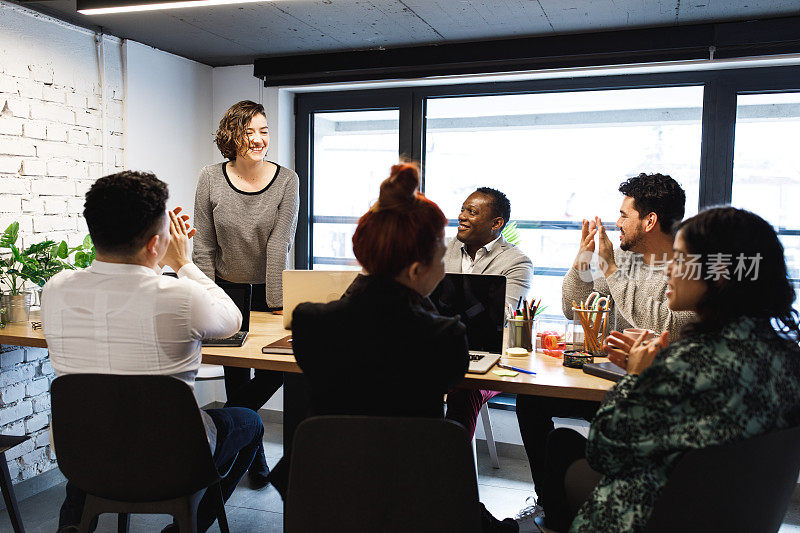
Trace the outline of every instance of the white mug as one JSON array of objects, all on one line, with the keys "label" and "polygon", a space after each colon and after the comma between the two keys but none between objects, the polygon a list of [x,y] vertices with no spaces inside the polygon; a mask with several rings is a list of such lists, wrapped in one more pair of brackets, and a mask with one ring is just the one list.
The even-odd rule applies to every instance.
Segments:
[{"label": "white mug", "polygon": [[641,328],[626,328],[623,332],[625,335],[634,340],[637,340],[640,335],[644,332],[648,332],[643,340],[647,342],[653,340],[659,335],[654,331]]}]

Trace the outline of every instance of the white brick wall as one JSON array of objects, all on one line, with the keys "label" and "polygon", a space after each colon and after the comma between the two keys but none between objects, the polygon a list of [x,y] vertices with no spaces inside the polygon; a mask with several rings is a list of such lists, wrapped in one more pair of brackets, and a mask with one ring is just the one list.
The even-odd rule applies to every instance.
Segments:
[{"label": "white brick wall", "polygon": [[[101,91],[96,78],[80,79],[48,64],[25,64],[27,58],[5,52],[0,55],[0,233],[13,221],[19,221],[22,240],[26,245],[50,238],[57,240],[66,239],[72,244],[82,241],[87,230],[82,216],[83,197],[93,181],[103,174]],[[29,434],[32,439],[6,453],[12,479],[16,481],[26,479],[56,467],[55,456],[49,443],[50,387],[54,374],[45,349],[0,346],[0,433],[18,435]],[[124,144],[121,133],[122,105],[121,95],[109,87],[107,107],[108,142],[106,158],[108,174],[117,170],[116,161],[121,163]],[[95,63],[94,55],[87,55],[83,60]],[[86,70],[96,77],[96,66]]]},{"label": "white brick wall", "polygon": [[[103,174],[101,92],[97,79],[78,83],[73,79],[60,79],[51,65],[18,65],[19,58],[0,58],[0,232],[13,220],[20,220],[25,243],[45,239],[45,234],[62,231],[72,243],[82,240],[85,224],[81,219],[83,196],[92,182]],[[108,130],[106,158],[108,173],[120,169],[124,141],[120,132],[123,106],[120,92],[110,87],[106,104]]]},{"label": "white brick wall", "polygon": [[3,346],[0,351],[0,433],[14,435],[30,435],[32,439],[6,453],[12,480],[26,479],[56,467],[55,456],[51,453],[48,430],[51,404],[49,390],[55,375],[47,357],[47,349]]}]

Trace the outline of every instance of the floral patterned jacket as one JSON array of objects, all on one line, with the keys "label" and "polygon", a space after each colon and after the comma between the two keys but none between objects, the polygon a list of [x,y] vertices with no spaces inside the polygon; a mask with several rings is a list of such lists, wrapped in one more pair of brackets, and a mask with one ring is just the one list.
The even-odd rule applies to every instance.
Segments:
[{"label": "floral patterned jacket", "polygon": [[671,469],[685,451],[747,438],[800,424],[800,348],[795,344],[784,340],[775,332],[768,320],[743,317],[713,334],[700,334],[672,344],[662,351],[650,367],[638,376],[625,376],[606,396],[590,428],[586,452],[589,465],[604,476],[579,511],[571,527],[572,532],[636,532],[644,530],[660,492],[666,483]]}]

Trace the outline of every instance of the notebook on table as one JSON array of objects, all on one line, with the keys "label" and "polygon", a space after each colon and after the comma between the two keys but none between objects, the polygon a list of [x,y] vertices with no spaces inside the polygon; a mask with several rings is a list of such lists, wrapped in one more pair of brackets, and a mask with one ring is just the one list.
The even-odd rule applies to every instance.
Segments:
[{"label": "notebook on table", "polygon": [[267,354],[293,354],[292,335],[288,335],[263,347],[262,348],[262,353]]},{"label": "notebook on table", "polygon": [[249,332],[250,313],[252,290],[252,286],[248,284],[218,284],[234,302],[242,313],[242,322],[240,331],[229,337],[225,338],[207,338],[202,341],[202,346],[215,347],[239,347],[243,345]]},{"label": "notebook on table", "polygon": [[297,305],[304,302],[325,303],[340,299],[350,285],[360,272],[356,270],[284,270],[282,274],[283,288],[283,327],[291,330],[292,313]]},{"label": "notebook on table", "polygon": [[452,317],[458,315],[466,327],[470,360],[468,372],[482,374],[487,372],[500,359],[502,351],[505,302],[506,277],[499,275],[465,274],[448,273],[429,297],[441,315]]}]

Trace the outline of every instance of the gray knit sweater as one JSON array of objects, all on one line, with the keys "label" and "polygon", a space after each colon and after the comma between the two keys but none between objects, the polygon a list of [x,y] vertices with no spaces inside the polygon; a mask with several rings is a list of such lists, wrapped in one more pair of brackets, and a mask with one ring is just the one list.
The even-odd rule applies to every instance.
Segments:
[{"label": "gray knit sweater", "polygon": [[294,171],[280,166],[270,183],[259,192],[244,192],[236,189],[229,180],[224,169],[224,163],[205,166],[200,172],[194,205],[196,234],[194,238],[193,262],[212,280],[215,274],[228,281],[239,283],[266,284],[266,301],[270,308],[282,308],[282,271],[289,267],[289,250],[294,239],[299,207],[299,179]]},{"label": "gray knit sweater", "polygon": [[696,317],[694,313],[685,311],[674,312],[669,309],[666,296],[667,278],[664,272],[665,266],[650,266],[644,263],[641,254],[615,249],[615,260],[619,269],[607,279],[601,275],[592,281],[583,280],[582,276],[591,276],[591,271],[579,272],[573,268],[569,270],[562,283],[562,309],[567,319],[572,319],[572,301],[583,303],[592,291],[596,291],[605,296],[612,295],[615,312],[611,324],[618,332],[630,327],[648,329],[658,332],[669,331],[669,342],[678,340],[681,328]]}]

